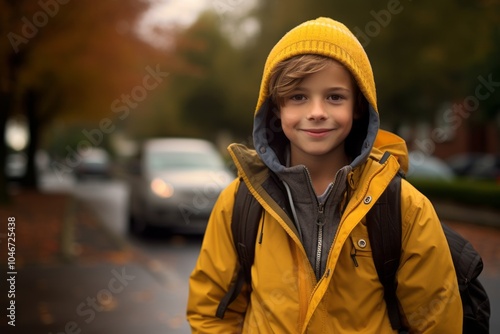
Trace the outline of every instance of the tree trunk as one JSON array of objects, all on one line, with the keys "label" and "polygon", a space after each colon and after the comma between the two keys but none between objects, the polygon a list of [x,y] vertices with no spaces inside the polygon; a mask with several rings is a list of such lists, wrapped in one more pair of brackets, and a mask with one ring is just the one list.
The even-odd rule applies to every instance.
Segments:
[{"label": "tree trunk", "polygon": [[24,103],[28,124],[29,139],[26,152],[27,158],[27,164],[26,173],[23,178],[22,185],[27,188],[37,189],[38,185],[38,175],[35,160],[36,152],[38,147],[39,131],[39,124],[37,116],[38,100],[39,102],[38,93],[35,89],[29,89],[26,93]]},{"label": "tree trunk", "polygon": [[10,96],[4,92],[0,92],[0,138],[3,140],[0,140],[0,166],[1,170],[0,177],[0,205],[6,205],[10,202],[10,198],[7,186],[7,179],[5,171],[6,167],[7,147],[6,142],[3,138],[5,139],[6,125],[10,110]]}]

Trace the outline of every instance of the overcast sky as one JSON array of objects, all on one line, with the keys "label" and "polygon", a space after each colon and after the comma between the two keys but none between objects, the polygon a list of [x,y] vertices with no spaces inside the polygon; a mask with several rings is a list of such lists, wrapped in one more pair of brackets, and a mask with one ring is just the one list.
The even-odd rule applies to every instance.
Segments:
[{"label": "overcast sky", "polygon": [[209,7],[211,0],[150,0],[151,4],[151,8],[144,14],[138,25],[138,32],[141,37],[153,44],[159,46],[166,46],[164,38],[159,39],[153,32],[153,27],[167,27],[172,25],[181,26],[188,26],[193,23],[201,12]]},{"label": "overcast sky", "polygon": [[259,28],[258,22],[252,18],[242,19],[243,15],[257,4],[257,0],[149,0],[152,4],[151,9],[144,14],[143,18],[139,24],[139,34],[148,41],[159,46],[167,46],[164,36],[158,37],[153,32],[152,28],[156,26],[160,27],[174,25],[185,27],[195,22],[199,14],[206,9],[211,9],[220,15],[221,23],[221,27],[231,40],[233,34],[237,34],[238,38],[235,43],[243,43],[257,32]]},{"label": "overcast sky", "polygon": [[145,15],[145,21],[151,24],[156,24],[160,25],[173,23],[183,25],[189,25],[195,21],[199,13],[210,6],[210,0],[152,0],[152,8]]}]

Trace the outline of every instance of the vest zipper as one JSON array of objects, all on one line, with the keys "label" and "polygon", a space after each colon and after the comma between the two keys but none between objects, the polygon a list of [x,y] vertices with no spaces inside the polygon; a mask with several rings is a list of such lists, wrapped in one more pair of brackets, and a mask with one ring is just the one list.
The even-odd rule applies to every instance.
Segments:
[{"label": "vest zipper", "polygon": [[[318,217],[316,223],[318,226],[317,238],[318,236],[316,254],[315,273],[317,278],[320,279],[321,275],[321,261],[323,241],[323,227],[326,222],[324,210],[324,203],[319,203],[317,196],[315,196],[318,207]],[[305,171],[306,175],[309,180],[309,184],[314,194],[314,189],[312,185],[312,179],[309,170],[305,167]],[[324,197],[327,199],[330,195],[332,188],[330,187],[328,194]]]}]

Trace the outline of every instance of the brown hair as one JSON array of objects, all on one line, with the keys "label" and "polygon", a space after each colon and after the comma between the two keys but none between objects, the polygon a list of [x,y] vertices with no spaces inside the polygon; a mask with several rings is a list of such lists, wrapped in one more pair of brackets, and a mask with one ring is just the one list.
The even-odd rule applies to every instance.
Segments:
[{"label": "brown hair", "polygon": [[276,65],[271,74],[269,85],[269,94],[273,103],[277,106],[282,106],[284,102],[284,98],[299,85],[306,76],[323,70],[333,59],[318,55],[305,54],[293,57],[283,61]]}]

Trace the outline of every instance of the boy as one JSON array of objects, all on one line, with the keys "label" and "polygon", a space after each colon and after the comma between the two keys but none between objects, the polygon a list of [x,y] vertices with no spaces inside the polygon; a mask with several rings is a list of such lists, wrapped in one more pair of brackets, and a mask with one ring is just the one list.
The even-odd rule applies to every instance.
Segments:
[{"label": "boy", "polygon": [[[253,135],[255,150],[234,144],[228,148],[240,175],[220,196],[208,224],[198,261],[191,275],[187,314],[193,333],[393,333],[388,317],[381,284],[374,265],[366,224],[366,214],[398,171],[407,169],[408,159],[404,140],[380,129],[373,74],[366,54],[354,35],[342,24],[325,17],[303,23],[289,31],[275,46],[266,60],[255,116]],[[397,276],[397,294],[404,323],[411,333],[460,333],[462,329],[462,307],[452,260],[440,223],[429,200],[403,180],[401,192],[402,232],[402,254]],[[264,209],[259,227],[251,282],[228,308],[223,319],[215,317],[217,306],[230,286],[238,267],[230,226],[235,194],[240,182],[244,182]],[[382,164],[378,162],[387,149],[393,154]]]}]

